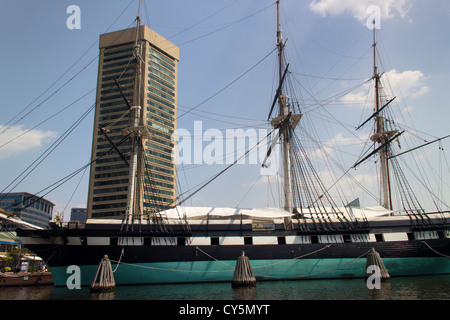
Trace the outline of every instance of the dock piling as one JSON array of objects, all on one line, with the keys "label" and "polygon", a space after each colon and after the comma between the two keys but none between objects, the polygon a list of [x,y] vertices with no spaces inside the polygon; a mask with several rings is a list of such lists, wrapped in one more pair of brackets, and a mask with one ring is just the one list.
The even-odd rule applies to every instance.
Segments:
[{"label": "dock piling", "polygon": [[390,278],[388,271],[385,266],[381,259],[380,255],[373,247],[372,250],[368,253],[367,257],[365,278],[367,279],[371,274],[372,273],[367,273],[368,268],[373,265],[379,267],[380,271],[380,280],[382,281],[389,280]]},{"label": "dock piling", "polygon": [[256,279],[252,270],[249,259],[246,255],[244,251],[242,251],[241,256],[238,257],[233,277],[232,282],[232,286],[250,286],[256,284]]},{"label": "dock piling", "polygon": [[91,291],[98,292],[113,291],[115,288],[115,282],[113,273],[110,260],[107,255],[105,255],[100,262],[95,276],[93,281],[90,286]]}]

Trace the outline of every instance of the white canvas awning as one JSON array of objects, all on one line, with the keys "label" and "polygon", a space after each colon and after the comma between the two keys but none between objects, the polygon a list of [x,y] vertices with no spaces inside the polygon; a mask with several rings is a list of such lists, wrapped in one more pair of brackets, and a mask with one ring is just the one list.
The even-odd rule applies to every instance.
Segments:
[{"label": "white canvas awning", "polygon": [[323,210],[311,209],[312,210],[307,209],[297,210],[306,217],[313,215],[322,214],[327,214],[331,217],[333,217],[335,210],[336,210],[350,216],[358,219],[385,216],[389,216],[394,212],[391,210],[389,210],[381,206],[363,207],[359,207],[348,206],[344,207],[341,207],[334,210],[331,208],[324,208]]},{"label": "white canvas awning", "polygon": [[218,218],[223,217],[229,219],[234,217],[239,218],[243,216],[255,218],[262,218],[271,219],[289,217],[293,216],[293,214],[282,209],[276,208],[266,208],[244,209],[220,207],[191,207],[180,206],[162,212],[160,213],[170,219],[188,218],[186,219],[195,218]]},{"label": "white canvas awning", "polygon": [[[161,212],[161,216],[172,220],[185,219],[273,219],[282,219],[286,217],[293,217],[297,215],[280,208],[246,208],[212,207],[200,207],[178,206]],[[361,208],[360,207],[345,207],[336,209],[352,218],[360,219],[390,215],[393,211],[388,210],[380,206]],[[319,214],[328,214],[331,218],[335,217],[331,208],[324,208],[324,211],[318,211],[306,209],[298,210],[298,212],[307,218]],[[85,222],[89,224],[102,223],[118,224],[122,223],[122,219],[90,219]]]},{"label": "white canvas awning", "polygon": [[357,218],[361,218],[364,217],[369,218],[373,217],[386,216],[392,215],[391,214],[395,211],[389,210],[381,206],[373,206],[371,207],[365,207],[361,208],[355,207],[349,207],[350,212]]}]

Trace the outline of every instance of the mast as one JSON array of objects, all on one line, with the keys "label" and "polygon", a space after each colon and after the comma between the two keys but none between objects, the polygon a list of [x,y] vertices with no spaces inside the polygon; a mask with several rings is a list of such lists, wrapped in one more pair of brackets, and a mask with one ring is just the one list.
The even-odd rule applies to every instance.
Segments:
[{"label": "mast", "polygon": [[[279,12],[280,6],[280,1],[278,0],[276,1],[277,7],[277,38],[278,56],[278,60],[279,68],[278,66],[279,76],[279,83],[283,82],[282,81],[283,65],[283,49],[282,36],[282,32],[280,26],[280,16]],[[280,88],[280,94],[282,94],[282,88]]]},{"label": "mast", "polygon": [[125,231],[133,230],[133,223],[136,216],[141,217],[142,205],[142,193],[140,179],[141,164],[139,162],[140,154],[141,139],[143,135],[142,126],[140,126],[141,118],[140,94],[141,80],[141,49],[139,33],[140,29],[140,16],[141,0],[139,3],[138,15],[136,19],[136,31],[135,50],[134,54],[135,60],[135,67],[134,90],[133,105],[130,111],[130,118],[131,120],[130,127],[124,130],[124,134],[128,134],[130,136],[131,144],[131,151],[129,165],[129,170],[128,191],[126,212],[124,217]]},{"label": "mast", "polygon": [[381,112],[380,105],[380,76],[376,62],[376,56],[375,19],[373,22],[373,77],[375,85],[375,117],[376,129],[375,134],[370,138],[381,146],[384,145],[379,151],[380,156],[381,192],[382,196],[381,201],[381,205],[387,209],[392,210],[392,204],[389,172],[388,153],[390,136],[396,132],[385,130],[384,122],[384,118]]},{"label": "mast", "polygon": [[291,160],[290,154],[291,152],[291,143],[289,137],[290,125],[288,117],[290,116],[289,100],[287,95],[283,94],[282,85],[284,79],[283,66],[283,55],[284,45],[282,41],[282,32],[280,26],[280,1],[276,0],[277,8],[277,38],[278,56],[279,90],[278,94],[279,118],[280,122],[276,125],[279,125],[287,119],[287,123],[279,128],[282,141],[283,168],[284,178],[284,209],[287,211],[292,212],[293,208],[292,195]]}]

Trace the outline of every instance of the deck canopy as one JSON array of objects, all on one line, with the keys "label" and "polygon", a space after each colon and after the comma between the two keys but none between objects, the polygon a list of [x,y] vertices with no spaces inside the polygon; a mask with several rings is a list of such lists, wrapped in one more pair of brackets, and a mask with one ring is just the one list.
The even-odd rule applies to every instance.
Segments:
[{"label": "deck canopy", "polygon": [[[287,217],[295,217],[296,213],[292,213],[280,208],[254,208],[250,209],[238,208],[216,207],[195,207],[179,206],[162,212],[167,218],[172,219],[186,218],[189,219],[215,219],[224,218],[229,219],[234,217],[237,218],[247,218],[252,219],[256,218],[265,219],[281,219]],[[353,207],[337,208],[342,212],[348,215],[352,218],[366,218],[391,215],[393,211],[388,210],[381,206],[375,206],[371,207],[366,207],[362,208],[358,207]],[[324,208],[323,211],[311,210],[307,209],[297,210],[299,214],[306,218],[321,214],[326,214],[333,218],[333,210],[330,208]]]},{"label": "deck canopy", "polygon": [[219,207],[196,207],[178,206],[176,207],[162,212],[163,216],[164,214],[170,219],[177,219],[181,218],[194,219],[216,219],[223,218],[230,219],[234,217],[237,219],[244,218],[259,218],[274,219],[294,216],[294,214],[279,208],[254,208],[250,209]]}]

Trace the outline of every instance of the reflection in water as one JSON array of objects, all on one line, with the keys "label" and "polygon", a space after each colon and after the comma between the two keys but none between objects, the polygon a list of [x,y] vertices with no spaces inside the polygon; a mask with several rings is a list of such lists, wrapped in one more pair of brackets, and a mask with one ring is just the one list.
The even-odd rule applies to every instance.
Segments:
[{"label": "reflection in water", "polygon": [[231,283],[177,284],[163,285],[117,286],[114,292],[100,293],[91,293],[89,287],[83,287],[79,290],[74,289],[70,290],[65,287],[42,286],[38,287],[17,287],[0,289],[0,300],[14,299],[27,300],[115,300],[260,300],[379,300],[421,300],[430,299],[437,300],[450,299],[450,275],[392,278],[388,281],[382,282],[380,289],[368,289],[364,279],[326,280],[275,281],[263,282],[257,282],[256,286],[246,287],[232,287]]},{"label": "reflection in water", "polygon": [[114,300],[115,295],[115,291],[108,291],[106,292],[91,292],[90,295],[90,300]]},{"label": "reflection in water", "polygon": [[367,289],[369,294],[369,298],[372,300],[390,300],[391,298],[391,284],[390,280],[387,280],[380,282],[380,288],[378,289]]},{"label": "reflection in water", "polygon": [[44,285],[40,286],[36,286],[30,287],[26,286],[18,287],[1,287],[0,292],[0,300],[49,300],[52,294],[53,286],[51,285]]},{"label": "reflection in water", "polygon": [[257,291],[256,285],[251,285],[253,286],[232,287],[233,293],[233,299],[236,300],[256,300],[257,294],[256,295]]}]

